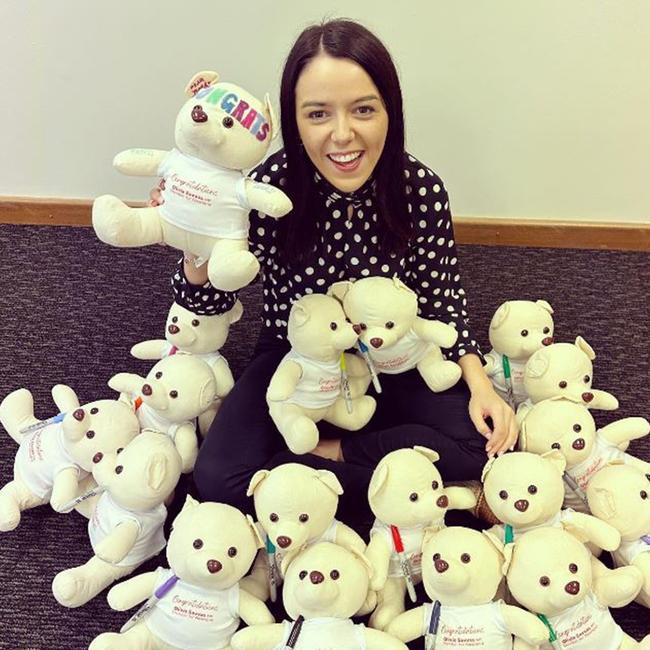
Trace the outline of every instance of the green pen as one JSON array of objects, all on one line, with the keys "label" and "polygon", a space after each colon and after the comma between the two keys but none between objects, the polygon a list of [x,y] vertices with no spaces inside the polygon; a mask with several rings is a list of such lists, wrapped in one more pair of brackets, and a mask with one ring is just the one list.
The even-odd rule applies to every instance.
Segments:
[{"label": "green pen", "polygon": [[513,384],[512,381],[510,363],[508,358],[506,355],[502,355],[502,365],[504,373],[504,378],[506,386],[507,400],[510,406],[515,410],[515,404]]},{"label": "green pen", "polygon": [[545,624],[549,631],[549,642],[555,650],[563,650],[563,646],[561,642],[557,637],[557,634],[545,615],[537,614],[538,618]]},{"label": "green pen", "polygon": [[266,541],[266,550],[269,567],[268,577],[270,598],[272,602],[276,602],[277,598],[277,586],[278,582],[276,572],[275,556],[276,552],[275,546],[267,534]]}]

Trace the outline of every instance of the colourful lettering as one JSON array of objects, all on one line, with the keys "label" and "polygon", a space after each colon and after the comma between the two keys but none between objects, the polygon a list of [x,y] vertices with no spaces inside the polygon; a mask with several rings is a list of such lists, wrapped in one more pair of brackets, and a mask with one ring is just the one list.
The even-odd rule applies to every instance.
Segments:
[{"label": "colourful lettering", "polygon": [[257,135],[258,132],[261,126],[265,123],[265,119],[263,115],[262,114],[258,114],[252,128],[250,129],[252,134]]},{"label": "colourful lettering", "polygon": [[231,113],[237,102],[239,101],[237,96],[233,93],[228,93],[222,98],[221,106],[227,113]]},{"label": "colourful lettering", "polygon": [[251,108],[245,118],[241,122],[243,127],[250,130],[254,120],[258,114],[255,109]]},{"label": "colourful lettering", "polygon": [[214,88],[207,98],[207,102],[211,104],[217,104],[224,95],[226,93],[226,89],[222,88]]},{"label": "colourful lettering", "polygon": [[246,109],[249,108],[249,104],[241,99],[233,112],[232,110],[231,116],[235,119],[242,123],[243,116]]},{"label": "colourful lettering", "polygon": [[265,140],[268,134],[270,129],[270,125],[266,122],[265,122],[257,133],[256,136],[257,140],[261,141]]}]

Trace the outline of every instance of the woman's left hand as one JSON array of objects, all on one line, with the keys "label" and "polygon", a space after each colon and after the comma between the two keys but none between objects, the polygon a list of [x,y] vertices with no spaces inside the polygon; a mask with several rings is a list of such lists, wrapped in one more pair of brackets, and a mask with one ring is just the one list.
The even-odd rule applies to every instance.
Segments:
[{"label": "woman's left hand", "polygon": [[[478,431],[487,438],[486,451],[490,458],[496,454],[500,456],[508,450],[513,448],[517,440],[519,429],[513,410],[494,390],[491,385],[485,384],[484,386],[478,387],[472,391],[469,403],[469,414]],[[485,420],[488,417],[492,419],[493,429],[491,430]]]}]

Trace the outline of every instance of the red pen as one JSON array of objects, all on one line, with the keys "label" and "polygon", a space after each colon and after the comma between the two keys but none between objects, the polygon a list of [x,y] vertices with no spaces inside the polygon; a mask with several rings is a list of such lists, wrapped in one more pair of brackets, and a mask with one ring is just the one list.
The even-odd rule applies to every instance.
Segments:
[{"label": "red pen", "polygon": [[399,530],[396,526],[392,525],[390,526],[394,547],[398,555],[401,571],[406,582],[407,591],[412,602],[416,602],[416,595],[410,563],[405,553],[403,544]]}]

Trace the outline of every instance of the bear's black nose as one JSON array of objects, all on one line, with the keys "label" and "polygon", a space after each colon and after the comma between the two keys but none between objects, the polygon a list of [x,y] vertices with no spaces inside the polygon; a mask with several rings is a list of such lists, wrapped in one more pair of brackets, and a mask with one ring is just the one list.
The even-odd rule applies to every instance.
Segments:
[{"label": "bear's black nose", "polygon": [[379,338],[380,337],[376,337],[371,339],[370,340],[371,345],[375,348],[380,348],[383,344],[383,339]]},{"label": "bear's black nose", "polygon": [[284,549],[291,545],[292,541],[292,539],[286,536],[279,536],[277,539],[277,543],[280,547]]},{"label": "bear's black nose", "polygon": [[514,503],[515,508],[521,512],[525,512],[528,508],[530,503],[526,500],[522,499],[523,500],[519,500]]},{"label": "bear's black nose", "polygon": [[314,584],[319,584],[323,582],[324,580],[324,576],[321,572],[317,571],[312,571],[309,575],[311,583]]},{"label": "bear's black nose", "polygon": [[171,334],[175,334],[179,333],[180,329],[177,325],[171,324],[168,327],[168,332]]}]

